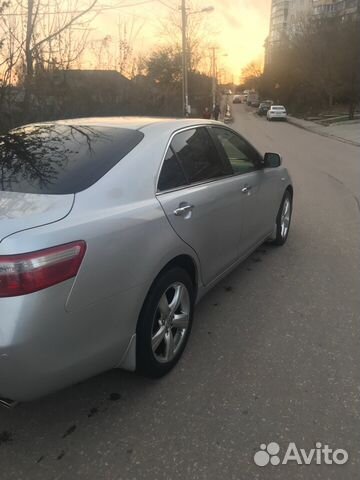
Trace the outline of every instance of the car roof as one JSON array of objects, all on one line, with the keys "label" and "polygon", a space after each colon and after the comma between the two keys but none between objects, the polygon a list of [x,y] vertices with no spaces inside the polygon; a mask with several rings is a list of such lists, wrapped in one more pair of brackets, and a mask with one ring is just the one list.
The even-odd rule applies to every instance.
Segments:
[{"label": "car roof", "polygon": [[143,130],[150,126],[157,126],[164,130],[176,130],[184,127],[191,126],[213,124],[219,124],[220,122],[198,118],[177,118],[155,117],[146,117],[124,116],[122,117],[100,117],[78,118],[55,121],[50,123],[57,124],[91,126],[99,126],[115,128],[125,128],[137,130]]}]

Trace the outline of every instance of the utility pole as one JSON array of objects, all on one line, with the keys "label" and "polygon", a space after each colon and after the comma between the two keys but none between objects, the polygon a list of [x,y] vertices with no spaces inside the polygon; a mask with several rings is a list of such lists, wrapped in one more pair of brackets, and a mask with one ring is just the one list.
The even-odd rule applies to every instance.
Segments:
[{"label": "utility pole", "polygon": [[181,8],[182,18],[182,74],[183,82],[182,86],[183,96],[182,100],[183,106],[183,115],[188,116],[189,105],[188,98],[188,82],[187,59],[187,19],[186,4],[186,0],[182,0]]},{"label": "utility pole", "polygon": [[202,10],[192,11],[188,13],[186,7],[186,0],[182,0],[180,9],[182,16],[182,23],[181,27],[182,31],[182,80],[183,78],[182,87],[182,97],[183,112],[184,116],[188,116],[190,113],[190,109],[188,91],[188,67],[187,65],[188,59],[187,28],[187,21],[188,15],[206,13],[214,11],[214,7],[210,6],[200,9]]},{"label": "utility pole", "polygon": [[212,98],[213,108],[215,108],[216,102],[216,94],[217,80],[216,75],[217,77],[216,66],[216,53],[217,47],[211,47],[212,53]]}]

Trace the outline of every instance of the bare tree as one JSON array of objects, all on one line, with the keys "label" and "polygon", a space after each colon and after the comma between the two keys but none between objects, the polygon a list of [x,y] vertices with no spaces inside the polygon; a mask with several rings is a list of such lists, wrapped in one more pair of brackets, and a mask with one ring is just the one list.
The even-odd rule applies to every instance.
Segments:
[{"label": "bare tree", "polygon": [[48,68],[62,67],[69,68],[72,63],[78,60],[83,51],[88,33],[87,26],[97,13],[93,10],[99,0],[12,0],[16,3],[6,13],[6,22],[2,21],[1,30],[12,44],[11,48],[13,60],[17,54],[16,62],[23,65],[25,94],[24,101],[24,112],[26,117],[30,105],[31,90],[36,69],[41,70]]},{"label": "bare tree", "polygon": [[100,70],[105,69],[114,69],[114,60],[112,51],[113,49],[113,39],[109,34],[99,39],[95,39],[90,43],[91,49],[92,54],[95,59],[95,68]]},{"label": "bare tree", "polygon": [[[35,67],[46,70],[59,69],[69,69],[76,63],[80,61],[82,55],[87,45],[88,38],[90,33],[89,24],[89,19],[82,21],[78,20],[77,22],[70,24],[66,29],[60,30],[63,23],[62,15],[65,8],[63,1],[57,0],[51,0],[47,10],[44,10],[43,20],[39,23],[38,28],[41,36],[49,39],[42,43],[38,48],[34,50],[34,57]],[[76,8],[73,2],[69,2],[67,9]],[[51,35],[57,30],[58,32],[55,36]]]},{"label": "bare tree", "polygon": [[124,20],[122,17],[119,16],[117,26],[117,35],[112,36],[108,35],[102,38],[92,40],[90,43],[90,48],[96,69],[101,69],[106,70],[111,69],[116,71],[128,78],[132,78],[137,73],[137,55],[134,45],[139,34],[145,23],[145,20],[134,18]]},{"label": "bare tree", "polygon": [[50,45],[54,39],[58,38],[66,31],[75,26],[83,26],[89,22],[89,16],[87,20],[83,18],[91,12],[99,0],[91,0],[86,6],[81,4],[79,0],[67,0],[67,2],[49,1],[45,8],[40,0],[23,0],[27,3],[23,7],[27,14],[25,42],[25,48],[26,70],[27,76],[32,76],[34,72],[34,61],[43,49],[45,45]]},{"label": "bare tree", "polygon": [[134,44],[146,22],[144,20],[132,18],[131,20],[123,21],[119,16],[118,25],[118,34],[117,45],[116,60],[117,70],[123,75],[131,79],[135,75],[136,65]]},{"label": "bare tree", "polygon": [[21,49],[18,44],[16,35],[19,19],[13,17],[11,18],[3,14],[10,6],[10,2],[2,2],[0,5],[0,109],[1,113],[0,120],[0,130],[6,130],[7,126],[13,124],[13,114],[14,110],[11,85],[16,83],[21,72]]},{"label": "bare tree", "polygon": [[257,89],[262,75],[262,62],[259,60],[255,60],[246,65],[242,70],[242,82],[244,86],[248,88]]}]

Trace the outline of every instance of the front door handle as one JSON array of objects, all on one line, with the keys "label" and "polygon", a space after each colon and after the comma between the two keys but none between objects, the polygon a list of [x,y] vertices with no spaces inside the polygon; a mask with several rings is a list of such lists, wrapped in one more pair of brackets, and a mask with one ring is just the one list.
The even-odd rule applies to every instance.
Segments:
[{"label": "front door handle", "polygon": [[187,204],[189,205],[179,206],[176,210],[175,208],[174,213],[176,216],[180,216],[185,215],[193,209],[194,207],[193,205]]},{"label": "front door handle", "polygon": [[241,191],[243,191],[241,192],[245,194],[249,192],[251,192],[249,191],[253,188],[252,187],[251,185],[246,185],[248,184],[244,185],[244,186]]}]

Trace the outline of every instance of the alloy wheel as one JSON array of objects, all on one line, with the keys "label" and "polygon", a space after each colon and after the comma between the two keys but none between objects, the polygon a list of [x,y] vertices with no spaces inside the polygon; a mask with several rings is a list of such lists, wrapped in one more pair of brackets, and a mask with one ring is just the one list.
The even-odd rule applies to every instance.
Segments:
[{"label": "alloy wheel", "polygon": [[168,287],[161,297],[155,312],[152,328],[152,336],[151,341],[153,354],[156,360],[162,363],[171,362],[177,353],[186,337],[187,331],[190,325],[190,313],[191,305],[189,292],[184,284],[180,282],[175,282]]},{"label": "alloy wheel", "polygon": [[291,214],[291,201],[289,197],[287,195],[283,204],[282,213],[281,211],[280,229],[282,238],[286,238],[287,234],[288,234],[290,222]]}]

